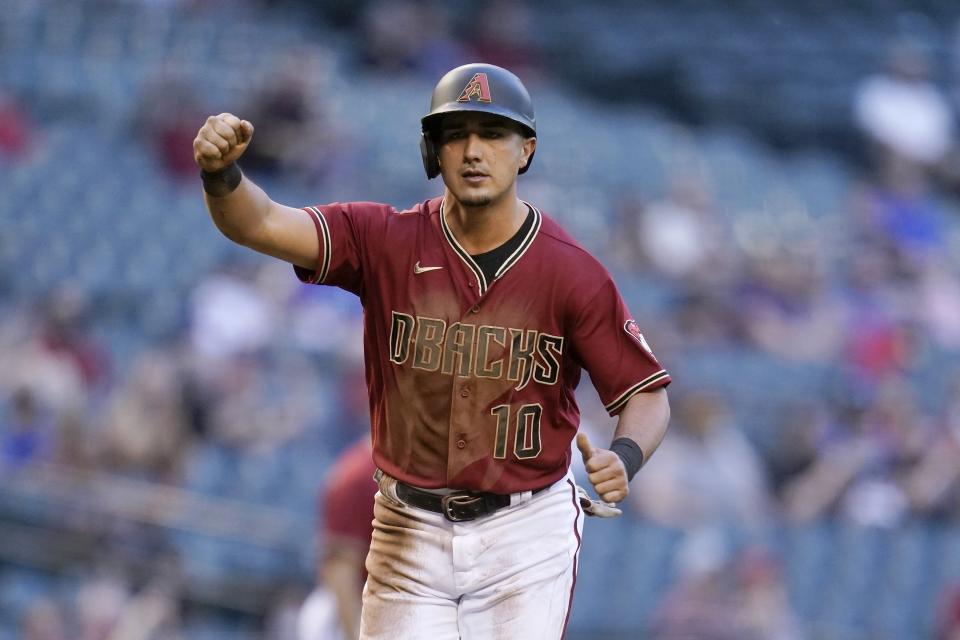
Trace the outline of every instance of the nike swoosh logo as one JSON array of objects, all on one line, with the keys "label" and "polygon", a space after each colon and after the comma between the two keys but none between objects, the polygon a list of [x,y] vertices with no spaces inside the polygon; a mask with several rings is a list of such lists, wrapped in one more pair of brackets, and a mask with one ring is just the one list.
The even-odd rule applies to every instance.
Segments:
[{"label": "nike swoosh logo", "polygon": [[421,274],[427,272],[442,269],[444,268],[442,266],[438,266],[422,267],[418,260],[414,267],[414,274]]}]

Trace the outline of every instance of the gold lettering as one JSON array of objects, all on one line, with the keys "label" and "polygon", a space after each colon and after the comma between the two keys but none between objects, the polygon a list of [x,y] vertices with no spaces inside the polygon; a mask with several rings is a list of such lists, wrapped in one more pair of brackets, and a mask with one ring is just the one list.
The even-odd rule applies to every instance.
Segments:
[{"label": "gold lettering", "polygon": [[414,357],[412,367],[429,371],[435,371],[440,368],[443,351],[443,342],[446,326],[446,321],[439,319],[422,317],[418,317],[416,336],[414,343]]},{"label": "gold lettering", "polygon": [[533,378],[538,383],[551,385],[557,383],[559,375],[563,344],[563,337],[540,333],[537,342],[537,353],[539,357],[535,364]]},{"label": "gold lettering", "polygon": [[452,375],[455,368],[458,376],[469,377],[472,366],[472,357],[475,329],[475,325],[457,322],[448,329],[444,343],[442,373]]},{"label": "gold lettering", "polygon": [[402,365],[407,360],[409,353],[410,338],[415,324],[415,320],[413,316],[395,311],[393,311],[390,338],[390,351],[389,360],[395,364]]},{"label": "gold lettering", "polygon": [[509,328],[511,347],[510,351],[508,372],[507,376],[509,380],[518,382],[516,390],[522,390],[529,382],[532,376],[534,357],[537,341],[537,331],[530,329],[526,330]]},{"label": "gold lettering", "polygon": [[491,339],[502,347],[506,347],[506,329],[502,327],[482,326],[478,328],[476,358],[475,362],[476,366],[475,375],[478,377],[501,378],[503,370],[503,357],[488,363],[490,343]]}]

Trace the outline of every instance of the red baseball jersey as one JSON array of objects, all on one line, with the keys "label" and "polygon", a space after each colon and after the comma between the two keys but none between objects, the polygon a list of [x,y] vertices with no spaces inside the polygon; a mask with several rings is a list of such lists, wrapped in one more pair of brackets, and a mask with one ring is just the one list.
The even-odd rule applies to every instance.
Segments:
[{"label": "red baseball jersey", "polygon": [[565,475],[580,417],[574,391],[585,368],[611,416],[617,414],[634,394],[669,384],[670,377],[653,355],[605,268],[554,222],[533,206],[534,225],[490,282],[453,235],[442,213],[442,198],[435,198],[404,212],[376,203],[338,203],[304,208],[314,221],[321,244],[316,270],[294,269],[304,282],[339,286],[358,295],[364,307],[366,376],[370,399],[374,461],[387,473],[413,486],[512,493],[540,488]]}]

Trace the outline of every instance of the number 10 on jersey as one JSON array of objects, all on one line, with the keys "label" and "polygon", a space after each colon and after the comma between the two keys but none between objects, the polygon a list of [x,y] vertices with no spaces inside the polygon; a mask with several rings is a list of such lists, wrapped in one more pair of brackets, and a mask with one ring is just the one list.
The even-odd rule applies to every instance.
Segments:
[{"label": "number 10 on jersey", "polygon": [[496,424],[494,458],[499,459],[505,459],[507,455],[507,445],[510,429],[514,428],[514,455],[519,459],[528,459],[537,457],[541,451],[541,425],[542,408],[539,403],[521,405],[512,420],[511,406],[506,404],[496,406],[491,409],[491,414],[496,417]]}]

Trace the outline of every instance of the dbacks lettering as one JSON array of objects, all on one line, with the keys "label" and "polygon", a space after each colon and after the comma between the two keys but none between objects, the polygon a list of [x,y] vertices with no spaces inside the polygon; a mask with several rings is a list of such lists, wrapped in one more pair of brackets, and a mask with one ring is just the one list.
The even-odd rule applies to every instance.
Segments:
[{"label": "dbacks lettering", "polygon": [[564,338],[530,329],[511,328],[455,322],[449,325],[441,319],[411,315],[392,311],[389,360],[396,365],[403,365],[409,360],[413,368],[426,371],[439,371],[443,374],[467,377],[506,379],[517,383],[516,390],[521,390],[532,381],[546,385],[558,383]]}]

